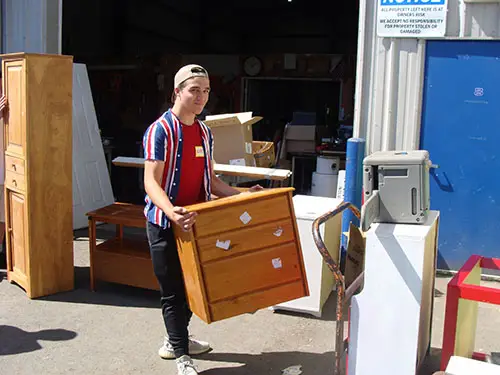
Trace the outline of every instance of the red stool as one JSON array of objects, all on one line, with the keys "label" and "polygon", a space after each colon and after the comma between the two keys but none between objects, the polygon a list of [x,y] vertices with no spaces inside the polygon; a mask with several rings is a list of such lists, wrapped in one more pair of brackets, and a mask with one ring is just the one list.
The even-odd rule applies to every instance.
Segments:
[{"label": "red stool", "polygon": [[467,261],[449,283],[447,288],[447,292],[441,363],[441,371],[445,370],[452,355],[481,360],[485,360],[486,355],[482,353],[478,353],[474,352],[478,309],[478,302],[500,305],[500,290],[488,287],[480,286],[481,276],[481,270],[485,269],[500,270],[500,259],[488,258],[477,255],[473,255]]}]

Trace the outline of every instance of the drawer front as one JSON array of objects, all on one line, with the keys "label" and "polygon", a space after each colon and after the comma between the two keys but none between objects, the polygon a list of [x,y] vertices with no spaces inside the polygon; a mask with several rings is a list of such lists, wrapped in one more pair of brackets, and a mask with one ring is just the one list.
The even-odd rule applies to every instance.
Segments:
[{"label": "drawer front", "polygon": [[16,189],[24,191],[26,190],[25,181],[25,176],[7,170],[5,176],[5,185],[10,188]]},{"label": "drawer front", "polygon": [[252,293],[259,290],[263,290],[274,287],[278,285],[301,279],[301,269],[297,250],[295,242],[280,246],[247,254],[217,262],[210,263],[202,266],[207,292],[208,299],[211,303],[234,297]]},{"label": "drawer front", "polygon": [[7,171],[11,171],[18,174],[25,175],[25,169],[24,160],[19,158],[17,158],[7,155],[5,155],[5,167]]},{"label": "drawer front", "polygon": [[196,237],[200,237],[242,228],[255,225],[287,218],[290,216],[290,209],[287,195],[281,195],[268,199],[258,200],[220,207],[220,208],[203,212],[197,216],[195,226],[195,233]]},{"label": "drawer front", "polygon": [[212,322],[218,321],[246,313],[253,313],[260,309],[308,296],[308,294],[304,287],[303,281],[297,281],[277,286],[273,288],[258,291],[254,293],[248,294],[232,299],[222,301],[217,303],[209,304]]},{"label": "drawer front", "polygon": [[259,226],[251,227],[216,235],[202,238],[197,241],[199,256],[201,263],[211,262],[230,257],[247,252],[256,251],[290,242],[295,239],[294,228],[290,219],[264,224]]}]

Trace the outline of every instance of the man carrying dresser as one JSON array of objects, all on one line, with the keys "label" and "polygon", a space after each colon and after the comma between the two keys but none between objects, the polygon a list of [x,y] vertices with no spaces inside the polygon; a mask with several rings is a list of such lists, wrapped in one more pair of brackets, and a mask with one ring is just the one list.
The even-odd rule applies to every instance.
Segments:
[{"label": "man carrying dresser", "polygon": [[[187,302],[182,273],[172,226],[177,225],[185,231],[190,230],[196,218],[196,212],[188,212],[184,207],[209,200],[213,194],[219,197],[225,197],[241,193],[216,177],[213,170],[213,150],[214,144],[211,131],[204,123],[196,118],[203,110],[209,98],[210,84],[207,71],[199,65],[188,65],[181,68],[174,77],[173,107],[168,110],[147,129],[143,138],[145,164],[144,175],[144,185],[146,193],[145,215],[147,219],[147,232],[154,272],[158,280],[160,288],[162,313],[168,336],[165,337],[164,344],[159,350],[159,355],[165,359],[176,359],[178,375],[194,375],[198,373],[190,356],[205,353],[211,349],[208,343],[189,338],[188,327],[192,314]],[[258,184],[249,190],[256,191],[263,189]]]}]

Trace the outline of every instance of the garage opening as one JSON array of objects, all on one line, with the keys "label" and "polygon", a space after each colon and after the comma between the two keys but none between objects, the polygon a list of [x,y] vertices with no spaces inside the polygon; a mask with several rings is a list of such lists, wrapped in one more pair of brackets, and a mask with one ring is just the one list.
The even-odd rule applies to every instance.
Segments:
[{"label": "garage opening", "polygon": [[[315,140],[315,146],[338,151],[341,156],[345,149],[345,138],[352,126],[358,19],[358,2],[322,0],[254,0],[250,1],[204,0],[71,0],[63,4],[62,54],[74,55],[75,63],[86,63],[99,126],[109,161],[116,156],[139,156],[143,131],[169,107],[174,75],[179,67],[188,63],[202,64],[210,73],[212,92],[205,112],[201,115],[252,111],[254,115],[262,116],[263,120],[253,125],[253,140],[274,142],[277,150],[286,124],[298,121],[321,128],[321,134]],[[115,199],[123,201],[142,202],[143,196],[138,186],[130,181],[138,181],[140,171],[128,168],[114,167],[109,163]],[[315,159],[301,158],[301,181],[295,180],[297,192],[309,193],[311,188],[310,174],[315,169]],[[290,155],[284,155],[284,167],[291,167]]]}]

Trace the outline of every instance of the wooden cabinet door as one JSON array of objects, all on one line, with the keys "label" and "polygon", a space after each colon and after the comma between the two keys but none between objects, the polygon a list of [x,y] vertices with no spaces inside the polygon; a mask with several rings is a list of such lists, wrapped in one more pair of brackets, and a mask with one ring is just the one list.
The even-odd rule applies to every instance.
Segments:
[{"label": "wooden cabinet door", "polygon": [[4,119],[5,125],[5,150],[9,153],[22,157],[25,157],[26,131],[26,84],[25,61],[21,60],[5,61],[3,69],[4,79],[4,86],[5,94],[8,100],[9,109]]},{"label": "wooden cabinet door", "polygon": [[7,232],[8,272],[10,273],[9,278],[18,283],[28,291],[29,287],[28,283],[29,255],[27,252],[26,229],[25,215],[26,203],[24,195],[10,190],[6,188],[7,210],[6,220]]}]

